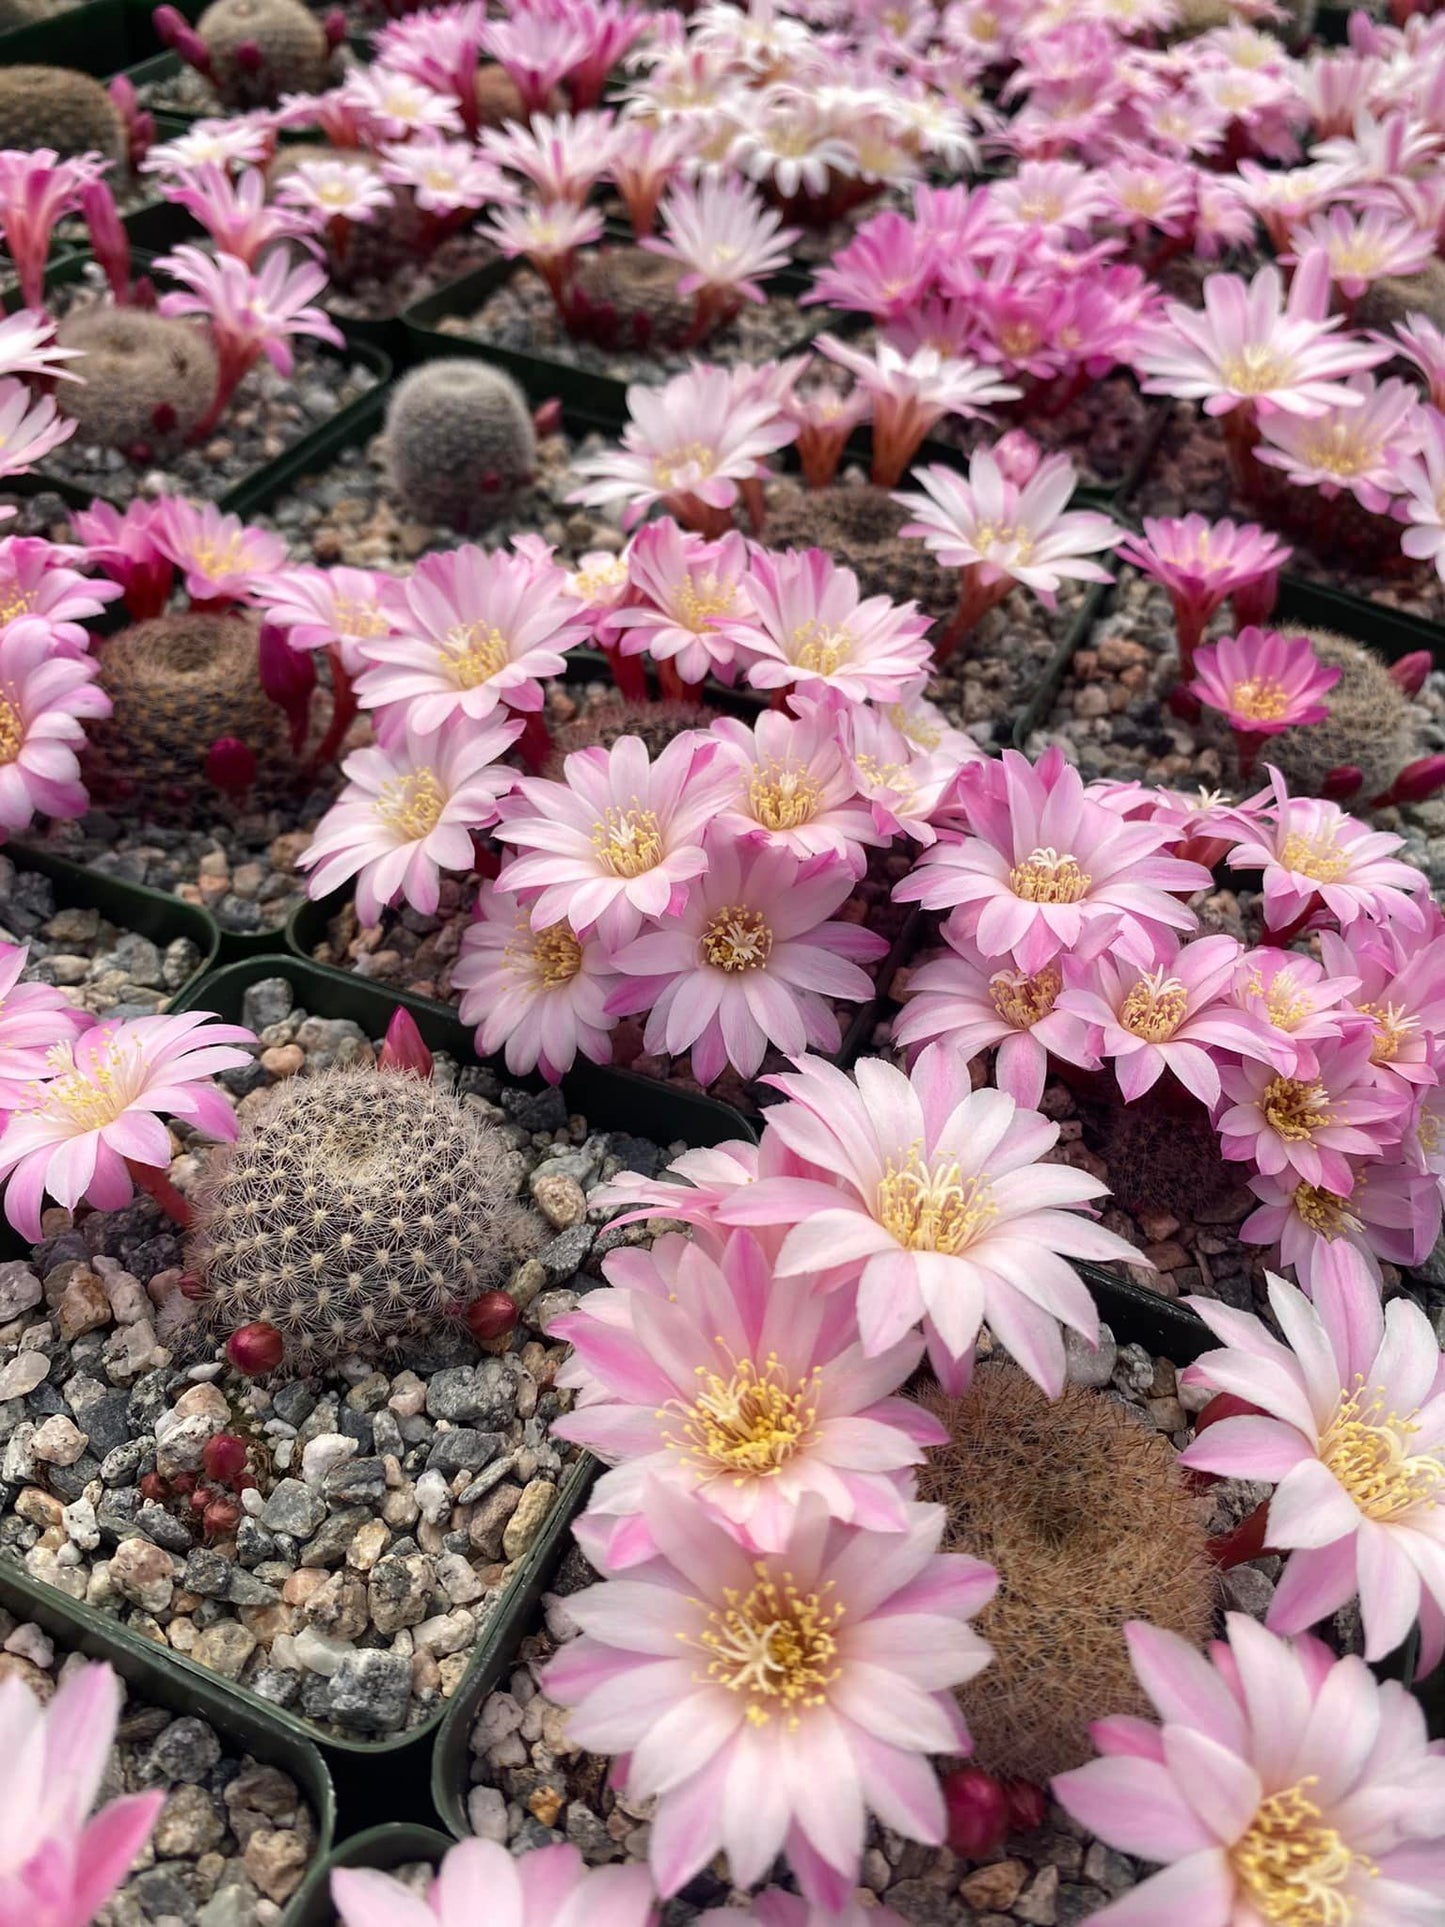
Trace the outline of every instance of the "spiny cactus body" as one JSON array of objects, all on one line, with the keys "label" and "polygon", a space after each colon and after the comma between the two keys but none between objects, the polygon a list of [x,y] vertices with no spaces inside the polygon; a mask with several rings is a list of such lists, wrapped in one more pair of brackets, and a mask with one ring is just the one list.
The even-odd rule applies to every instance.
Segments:
[{"label": "spiny cactus body", "polygon": [[684,271],[677,261],[633,247],[606,247],[581,254],[567,296],[565,321],[569,334],[609,349],[679,348],[693,343],[696,309],[695,299],[678,295],[677,284]]},{"label": "spiny cactus body", "polygon": [[331,48],[324,26],[299,0],[216,0],[197,21],[196,31],[210,58],[209,78],[225,106],[234,109],[276,105],[283,94],[319,92],[328,82]]},{"label": "spiny cactus body", "polygon": [[1445,328],[1445,264],[1435,258],[1418,272],[1407,276],[1384,276],[1370,283],[1355,309],[1356,324],[1384,332],[1416,313],[1423,314],[1438,327]]},{"label": "spiny cactus body", "polygon": [[769,487],[763,540],[773,549],[820,547],[854,570],[864,596],[883,595],[899,603],[914,599],[922,610],[938,619],[952,617],[958,605],[957,575],[943,570],[921,541],[901,538],[898,531],[910,517],[882,488],[837,484],[810,490],[788,480]]},{"label": "spiny cactus body", "polygon": [[965,1397],[951,1401],[935,1389],[919,1401],[949,1428],[950,1443],[932,1450],[919,1476],[920,1496],[949,1510],[944,1549],[968,1553],[993,1565],[1000,1575],[997,1596],[974,1623],[995,1653],[989,1667],[957,1694],[975,1743],[975,1763],[991,1773],[1019,1776],[1037,1784],[1092,1757],[1088,1723],[1102,1715],[1147,1712],[1122,1633],[1127,1621],[1141,1618],[1199,1645],[1210,1635],[1214,1614],[1214,1584],[1200,1502],[1187,1486],[1171,1445],[1116,1399],[1073,1386],[1052,1402],[1016,1366],[998,1361],[981,1367]]},{"label": "spiny cactus body", "polygon": [[407,374],[394,391],[386,418],[386,446],[390,482],[401,508],[420,520],[474,534],[496,519],[516,490],[530,480],[536,459],[536,443],[529,406],[519,387],[506,374],[481,362],[443,357]]},{"label": "spiny cactus body", "polygon": [[1117,1204],[1136,1215],[1156,1213],[1183,1218],[1226,1201],[1242,1184],[1238,1168],[1220,1160],[1217,1138],[1206,1111],[1198,1104],[1174,1105],[1155,1092],[1127,1105],[1115,1102],[1103,1107],[1089,1140],[1106,1162]]},{"label": "spiny cactus body", "polygon": [[1317,656],[1324,664],[1341,668],[1341,678],[1325,697],[1330,714],[1320,723],[1287,729],[1268,739],[1262,758],[1280,769],[1292,791],[1307,795],[1319,795],[1326,777],[1340,766],[1355,766],[1363,772],[1362,799],[1386,793],[1401,768],[1417,754],[1417,719],[1419,715],[1382,660],[1362,644],[1327,631],[1305,631]]},{"label": "spiny cactus body", "polygon": [[0,149],[50,148],[63,158],[95,151],[114,161],[122,160],[127,147],[123,122],[104,86],[91,76],[59,66],[19,65],[0,68]]},{"label": "spiny cactus body", "polygon": [[62,411],[76,421],[78,441],[124,451],[172,446],[182,441],[203,418],[217,386],[217,359],[206,333],[191,322],[133,308],[106,306],[81,310],[63,319],[56,333],[61,344],[84,353],[83,380],[60,384],[56,399]]},{"label": "spiny cactus body", "polygon": [[560,781],[566,756],[580,749],[596,746],[609,750],[624,736],[639,736],[647,747],[650,758],[655,761],[671,741],[690,730],[707,730],[716,713],[699,705],[672,701],[629,702],[617,694],[608,694],[573,721],[552,730],[553,752],[543,773]]},{"label": "spiny cactus body", "polygon": [[501,1284],[541,1239],[541,1220],[516,1200],[520,1164],[506,1137],[448,1089],[408,1073],[351,1064],[278,1085],[263,1105],[243,1118],[237,1142],[214,1150],[192,1201],[194,1234],[188,1260],[205,1287],[204,1318],[218,1336],[258,1323],[282,1334],[284,1371],[319,1369],[354,1353],[376,1355],[464,1314],[469,1306]]}]

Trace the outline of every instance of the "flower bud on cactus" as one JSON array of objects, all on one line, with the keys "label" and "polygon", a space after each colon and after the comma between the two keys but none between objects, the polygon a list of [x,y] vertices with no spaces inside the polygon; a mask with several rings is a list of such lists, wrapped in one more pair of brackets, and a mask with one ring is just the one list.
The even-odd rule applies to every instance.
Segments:
[{"label": "flower bud on cactus", "polygon": [[226,795],[238,800],[247,795],[254,786],[258,769],[256,754],[244,743],[233,737],[221,737],[212,745],[207,755],[204,767],[207,780]]},{"label": "flower bud on cactus", "polygon": [[221,1485],[230,1485],[246,1468],[248,1453],[245,1441],[231,1433],[220,1433],[208,1439],[202,1449],[202,1465],[207,1477]]},{"label": "flower bud on cactus", "polygon": [[293,649],[286,630],[275,624],[263,621],[258,638],[258,666],[261,686],[268,699],[282,709],[289,721],[291,753],[299,755],[304,748],[309,730],[312,697],[318,681],[313,651]]},{"label": "flower bud on cactus", "polygon": [[226,1344],[226,1355],[229,1362],[236,1370],[247,1376],[262,1376],[276,1370],[282,1362],[285,1350],[284,1339],[275,1326],[265,1321],[256,1321],[242,1327],[232,1333]]},{"label": "flower bud on cactus", "polygon": [[1433,659],[1429,650],[1418,650],[1407,654],[1391,664],[1388,673],[1406,695],[1413,697],[1418,694],[1433,666]]},{"label": "flower bud on cactus", "polygon": [[483,1294],[466,1309],[465,1321],[474,1338],[480,1343],[487,1343],[503,1337],[515,1328],[519,1315],[515,1301],[503,1290],[493,1290]]},{"label": "flower bud on cactus", "polygon": [[434,1060],[410,1012],[399,1005],[390,1020],[378,1059],[378,1069],[408,1072],[425,1079],[432,1077]]},{"label": "flower bud on cactus", "polygon": [[1320,798],[1344,804],[1358,794],[1363,785],[1363,772],[1356,765],[1339,765],[1327,773],[1319,785]]},{"label": "flower bud on cactus", "polygon": [[951,1850],[967,1860],[982,1859],[994,1852],[1006,1836],[1011,1822],[1010,1802],[1003,1786],[991,1775],[975,1767],[966,1767],[943,1777],[942,1785],[947,1817],[947,1841]]},{"label": "flower bud on cactus", "polygon": [[1374,800],[1375,805],[1417,803],[1428,799],[1445,785],[1445,754],[1438,753],[1419,758],[1406,765],[1397,775],[1388,790]]}]

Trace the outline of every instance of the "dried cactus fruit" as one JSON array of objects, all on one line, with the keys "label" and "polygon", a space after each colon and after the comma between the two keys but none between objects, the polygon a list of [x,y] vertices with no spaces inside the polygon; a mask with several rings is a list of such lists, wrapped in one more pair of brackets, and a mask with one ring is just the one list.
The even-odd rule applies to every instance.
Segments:
[{"label": "dried cactus fruit", "polygon": [[623,736],[640,736],[654,762],[672,740],[691,729],[707,730],[716,713],[699,705],[667,700],[632,703],[616,693],[608,693],[573,721],[552,730],[553,751],[542,774],[560,780],[566,755],[594,745],[610,750]]},{"label": "dried cactus fruit", "polygon": [[1348,764],[1359,768],[1364,776],[1360,792],[1364,800],[1386,792],[1403,766],[1418,754],[1417,711],[1378,655],[1352,639],[1325,631],[1304,631],[1322,663],[1342,669],[1341,678],[1325,697],[1330,712],[1322,722],[1281,731],[1269,739],[1260,758],[1278,767],[1293,792],[1319,796],[1329,772]]},{"label": "dried cactus fruit", "polygon": [[256,1110],[243,1114],[237,1142],[212,1151],[192,1199],[193,1237],[187,1261],[207,1289],[201,1317],[218,1336],[259,1324],[279,1332],[284,1342],[283,1371],[318,1369],[355,1353],[373,1356],[463,1317],[474,1302],[496,1289],[545,1236],[543,1222],[517,1199],[521,1163],[508,1138],[451,1090],[403,1071],[348,1064],[279,1084]]},{"label": "dried cactus fruit", "polygon": [[988,1771],[1041,1783],[1093,1756],[1088,1723],[1105,1715],[1148,1712],[1130,1662],[1122,1627],[1139,1618],[1201,1644],[1212,1630],[1216,1602],[1202,1506],[1179,1468],[1173,1447],[1119,1400],[1074,1386],[1053,1402],[1014,1365],[999,1361],[981,1365],[967,1394],[952,1401],[935,1388],[919,1401],[949,1428],[950,1443],[932,1449],[919,1476],[920,1497],[949,1511],[943,1547],[988,1561],[1001,1575],[996,1598],[973,1623],[995,1650],[991,1664],[957,1693],[975,1743],[974,1763]]},{"label": "dried cactus fruit", "polygon": [[419,520],[473,535],[496,519],[516,490],[531,479],[537,456],[530,408],[520,388],[503,371],[471,359],[441,358],[413,370],[395,388],[388,407],[385,430],[388,474],[400,506]]},{"label": "dried cactus fruit", "polygon": [[0,149],[50,148],[63,158],[94,151],[118,163],[127,152],[124,123],[103,84],[89,75],[58,66],[18,65],[0,68]]},{"label": "dried cactus fruit", "polygon": [[864,596],[884,595],[897,602],[915,600],[923,611],[938,619],[952,618],[959,602],[957,574],[943,570],[921,540],[902,538],[898,532],[910,514],[893,501],[886,489],[839,483],[813,490],[785,480],[769,486],[763,539],[771,549],[820,547],[854,570]]},{"label": "dried cactus fruit", "polygon": [[149,450],[179,444],[202,420],[215,393],[218,373],[215,351],[205,331],[188,321],[132,308],[107,306],[82,309],[64,318],[56,331],[60,344],[83,352],[83,381],[61,383],[56,399],[61,411],[76,421],[78,441],[127,452],[140,447]]},{"label": "dried cactus fruit", "polygon": [[197,20],[196,32],[209,54],[209,77],[224,106],[234,109],[276,106],[284,93],[315,93],[327,86],[332,48],[323,24],[298,0],[216,0]]}]

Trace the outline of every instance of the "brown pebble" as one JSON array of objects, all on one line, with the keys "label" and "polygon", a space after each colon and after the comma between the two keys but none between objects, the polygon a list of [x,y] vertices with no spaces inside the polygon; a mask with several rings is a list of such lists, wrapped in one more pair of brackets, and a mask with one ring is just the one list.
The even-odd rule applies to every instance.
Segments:
[{"label": "brown pebble", "polygon": [[271,1076],[282,1079],[292,1077],[301,1071],[305,1062],[305,1054],[299,1045],[291,1043],[270,1047],[261,1053],[260,1063],[263,1069]]}]

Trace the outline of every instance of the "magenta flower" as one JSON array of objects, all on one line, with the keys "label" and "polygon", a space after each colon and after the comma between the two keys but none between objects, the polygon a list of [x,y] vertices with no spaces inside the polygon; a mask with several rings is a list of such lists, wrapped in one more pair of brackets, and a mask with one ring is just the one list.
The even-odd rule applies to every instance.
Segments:
[{"label": "magenta flower", "polygon": [[702,847],[703,833],[729,783],[727,772],[714,763],[716,751],[697,731],[677,736],[651,764],[641,738],[625,735],[609,751],[595,746],[567,756],[563,782],[523,778],[503,810],[499,838],[527,852],[507,866],[507,887],[526,898],[535,929],[565,922],[580,937],[594,931],[613,950],[636,935],[646,918],[679,913],[687,899],[689,886],[709,865]]},{"label": "magenta flower", "polygon": [[1269,815],[1256,820],[1255,834],[1240,841],[1228,857],[1232,869],[1261,870],[1266,928],[1277,932],[1293,925],[1319,901],[1343,929],[1363,915],[1384,923],[1392,916],[1421,927],[1425,914],[1415,899],[1427,891],[1424,873],[1393,857],[1404,839],[1385,832],[1375,832],[1330,801],[1289,796],[1277,771],[1269,770],[1274,803]]},{"label": "magenta flower", "polygon": [[[57,649],[76,655],[88,650],[91,638],[82,623],[104,613],[105,607],[122,593],[114,583],[95,580],[66,565],[72,561],[94,562],[98,559],[87,541],[85,551],[37,537],[16,536],[0,539],[0,625],[29,616],[43,621]],[[79,535],[87,514],[83,510],[72,517]]]},{"label": "magenta flower", "polygon": [[710,845],[705,873],[690,886],[684,909],[612,952],[611,966],[631,981],[618,988],[608,1006],[615,1013],[649,1010],[644,1040],[646,1050],[677,1055],[690,1049],[693,1073],[702,1084],[712,1083],[728,1064],[743,1077],[755,1076],[770,1045],[792,1056],[810,1047],[833,1052],[842,1044],[841,1029],[830,998],[861,1004],[873,996],[873,981],[860,966],[886,955],[887,941],[857,923],[829,920],[856,887],[852,869],[842,864],[801,865],[791,851],[726,842]]},{"label": "magenta flower", "polygon": [[636,535],[627,556],[629,580],[636,597],[608,618],[608,632],[618,632],[622,654],[650,653],[656,661],[673,663],[683,683],[700,684],[711,674],[731,681],[734,652],[732,625],[748,620],[752,606],[744,583],[750,560],[743,535],[733,531],[712,544],[665,518],[647,525]]},{"label": "magenta flower", "polygon": [[719,763],[734,768],[738,785],[715,819],[720,833],[761,847],[787,848],[801,860],[834,856],[860,878],[866,867],[865,847],[879,846],[885,839],[875,827],[871,810],[861,798],[838,737],[837,721],[826,708],[816,707],[797,718],[777,710],[764,711],[750,727],[734,717],[717,717],[709,733],[719,745]]},{"label": "magenta flower", "polygon": [[[174,579],[174,565],[157,542],[157,519],[161,504],[135,499],[122,512],[102,501],[93,501],[89,509],[72,511],[72,524],[77,537],[85,545],[89,561],[105,570],[117,587],[133,620],[140,621],[164,612]],[[98,603],[110,599],[105,585],[89,585]],[[77,647],[88,646],[88,638],[80,631],[75,639]],[[36,603],[34,613],[47,613]]]},{"label": "magenta flower", "polygon": [[1293,1173],[1297,1180],[1344,1197],[1350,1195],[1355,1182],[1350,1158],[1375,1156],[1399,1142],[1405,1107],[1402,1096],[1383,1089],[1371,1072],[1372,1034],[1356,1029],[1321,1043],[1313,1053],[1313,1071],[1300,1076],[1284,1076],[1271,1065],[1249,1062],[1221,1067],[1223,1095],[1230,1101],[1217,1120],[1222,1157],[1251,1163],[1267,1178]]},{"label": "magenta flower", "polygon": [[1227,599],[1244,591],[1265,592],[1261,599],[1273,603],[1272,584],[1293,550],[1256,524],[1237,525],[1227,518],[1212,522],[1193,513],[1182,518],[1144,518],[1144,538],[1126,534],[1117,544],[1117,555],[1162,584],[1173,603],[1182,666],[1188,671],[1208,620]]},{"label": "magenta flower", "polygon": [[939,266],[938,237],[915,220],[890,209],[863,222],[849,242],[834,253],[830,262],[816,271],[811,291],[801,299],[806,304],[825,302],[836,309],[866,313],[883,322],[903,316],[921,304],[934,285]]},{"label": "magenta flower", "polygon": [[223,513],[211,501],[197,506],[180,497],[168,497],[157,503],[150,533],[158,550],[183,572],[184,586],[195,603],[213,603],[247,598],[254,579],[267,577],[286,561],[285,541],[269,532],[243,524],[239,516]]},{"label": "magenta flower", "polygon": [[479,1057],[503,1052],[508,1070],[516,1076],[538,1069],[550,1084],[557,1084],[581,1054],[594,1063],[611,1062],[611,1037],[618,1020],[608,1012],[608,998],[620,981],[605,946],[594,937],[579,940],[564,922],[534,929],[524,910],[498,885],[485,882],[477,901],[475,920],[464,930],[451,984],[460,992],[459,1013],[464,1023],[478,1025],[476,1046]]},{"label": "magenta flower", "polygon": [[967,1623],[995,1591],[993,1569],[964,1556],[936,1553],[945,1520],[942,1507],[911,1506],[905,1530],[879,1534],[831,1521],[822,1500],[805,1500],[785,1552],[752,1558],[689,1497],[655,1481],[646,1494],[646,1518],[659,1555],[631,1573],[568,1597],[568,1611],[583,1630],[553,1661],[542,1680],[547,1696],[571,1708],[569,1739],[587,1750],[624,1755],[628,1799],[658,1798],[648,1856],[660,1893],[670,1897],[723,1849],[735,1883],[749,1887],[785,1851],[806,1895],[837,1910],[855,1885],[869,1810],[907,1837],[940,1845],[945,1833],[944,1801],[926,1754],[967,1752],[970,1743],[951,1689],[982,1671],[990,1651]]},{"label": "magenta flower", "polygon": [[1345,1196],[1296,1180],[1292,1170],[1273,1178],[1256,1174],[1247,1181],[1260,1203],[1239,1228],[1244,1242],[1279,1248],[1281,1264],[1292,1268],[1306,1292],[1310,1292],[1336,1245],[1349,1244],[1381,1284],[1380,1260],[1409,1268],[1423,1263],[1440,1232],[1441,1196],[1437,1174],[1402,1161],[1397,1150],[1382,1159],[1359,1161],[1351,1193]]},{"label": "magenta flower", "polygon": [[89,656],[58,653],[50,627],[41,617],[23,617],[0,629],[0,804],[0,829],[13,835],[27,829],[37,812],[57,819],[82,816],[89,805],[76,753],[85,743],[84,720],[109,716],[111,700],[94,682],[99,665]]},{"label": "magenta flower", "polygon": [[1403,1296],[1382,1307],[1377,1280],[1355,1250],[1341,1242],[1313,1277],[1313,1302],[1281,1278],[1269,1277],[1269,1298],[1284,1344],[1256,1317],[1204,1299],[1188,1299],[1226,1347],[1201,1356],[1184,1374],[1185,1382],[1244,1398],[1260,1414],[1222,1419],[1200,1434],[1182,1456],[1182,1464],[1219,1475],[1272,1484],[1265,1543],[1288,1556],[1266,1620],[1272,1631],[1301,1633],[1359,1597],[1369,1661],[1378,1661],[1397,1646],[1418,1618],[1426,1635],[1418,1674],[1431,1672],[1445,1649],[1445,1565],[1436,1549],[1445,1533],[1439,1498],[1445,1487],[1445,1362],[1425,1311]]},{"label": "magenta flower", "polygon": [[1242,953],[1233,992],[1235,1003],[1258,1025],[1269,1042],[1271,1057],[1277,1068],[1291,1075],[1309,1076],[1315,1064],[1314,1044],[1338,1038],[1352,998],[1359,986],[1356,975],[1329,975],[1315,957],[1265,945]]},{"label": "magenta flower", "polygon": [[858,1277],[857,1313],[865,1352],[876,1356],[922,1320],[933,1366],[946,1385],[962,1389],[971,1375],[975,1343],[982,1323],[1052,1397],[1064,1383],[1065,1355],[1061,1322],[1095,1343],[1099,1321],[1092,1300],[1066,1257],[1138,1260],[1135,1249],[1090,1221],[1077,1207],[1108,1192],[1099,1181],[1067,1165],[1039,1163],[1057,1140],[1059,1127],[995,1089],[972,1090],[966,1060],[936,1044],[921,1053],[909,1077],[881,1060],[861,1059],[851,1079],[822,1059],[804,1058],[798,1071],[771,1080],[791,1101],[768,1111],[768,1130],[814,1169],[812,1176],[759,1180],[723,1203],[718,1215],[724,1223],[789,1226],[776,1268],[781,1275],[847,1265]]},{"label": "magenta flower", "polygon": [[1203,703],[1222,712],[1236,736],[1241,774],[1247,776],[1265,739],[1288,728],[1322,722],[1330,711],[1324,697],[1344,673],[1339,667],[1322,665],[1307,636],[1286,634],[1249,625],[1237,634],[1198,648],[1193,656],[1193,679],[1187,686]]},{"label": "magenta flower", "polygon": [[76,422],[59,413],[54,398],[48,395],[33,396],[29,387],[17,378],[0,379],[0,478],[27,474],[48,454],[75,434]]},{"label": "magenta flower", "polygon": [[167,1796],[159,1790],[118,1798],[90,1817],[105,1778],[124,1697],[122,1685],[108,1664],[88,1664],[67,1675],[47,1705],[23,1679],[13,1676],[0,1681],[0,1729],[6,1740],[0,1840],[0,1917],[38,1927],[88,1927],[123,1881],[146,1844]]},{"label": "magenta flower", "polygon": [[310,233],[310,225],[287,207],[267,203],[267,181],[261,168],[246,166],[234,180],[227,166],[215,160],[206,160],[162,183],[163,197],[185,208],[207,232],[218,253],[234,257],[253,269],[266,248],[281,240],[302,238]]},{"label": "magenta flower", "polygon": [[1006,750],[1000,762],[969,766],[958,778],[971,833],[933,845],[894,891],[897,898],[955,912],[950,924],[986,958],[1011,958],[1020,970],[1032,977],[1063,951],[1086,961],[1111,945],[1122,959],[1151,967],[1156,943],[1169,930],[1192,930],[1195,916],[1176,896],[1208,886],[1209,872],[1165,853],[1175,833],[1150,821],[1126,820],[1087,793],[1079,773],[1052,750],[1033,767],[1019,753]]},{"label": "magenta flower", "polygon": [[105,171],[106,162],[96,153],[61,160],[56,151],[45,148],[9,149],[0,152],[0,233],[13,262],[25,309],[39,310],[44,307],[44,278],[55,224],[65,215],[79,210],[83,189]]},{"label": "magenta flower", "polygon": [[862,600],[854,571],[837,565],[821,548],[802,551],[756,551],[746,586],[755,611],[750,621],[735,631],[735,644],[748,681],[756,688],[782,690],[797,687],[837,703],[898,702],[917,692],[932,663],[927,637],[931,621],[911,601],[898,606],[880,595]]},{"label": "magenta flower", "polygon": [[1445,1902],[1445,1864],[1438,1841],[1445,1830],[1445,1762],[1428,1743],[1423,1711],[1397,1681],[1378,1682],[1359,1657],[1337,1658],[1317,1639],[1282,1640],[1242,1613],[1227,1615],[1228,1642],[1212,1642],[1207,1658],[1181,1637],[1135,1621],[1126,1629],[1136,1674],[1163,1725],[1122,1717],[1097,1721],[1092,1736],[1104,1757],[1054,1779],[1053,1794],[1077,1822],[1120,1851],[1167,1864],[1163,1870],[1094,1917],[1110,1927],[1257,1927],[1261,1921],[1354,1923],[1366,1927],[1430,1921]]},{"label": "magenta flower", "polygon": [[943,355],[935,348],[922,346],[907,354],[880,337],[868,354],[825,333],[817,338],[816,348],[850,371],[871,400],[873,450],[872,481],[881,487],[896,488],[926,435],[946,414],[977,419],[994,403],[1018,398],[1020,389],[998,378],[996,371],[965,357]]},{"label": "magenta flower", "polygon": [[475,860],[472,833],[496,822],[499,802],[516,783],[515,770],[498,761],[521,732],[522,724],[495,713],[479,725],[459,723],[430,733],[406,724],[374,745],[353,752],[341,766],[348,784],[320,822],[313,841],[297,860],[300,867],[313,871],[307,892],[321,898],[355,876],[357,913],[364,926],[378,924],[383,908],[402,898],[422,915],[433,915],[439,902],[441,870],[469,872]]},{"label": "magenta flower", "polygon": [[373,661],[373,644],[395,635],[405,618],[404,583],[382,572],[348,567],[328,568],[294,567],[271,571],[251,584],[251,601],[265,612],[268,621],[285,630],[291,647],[299,651],[336,649],[348,673],[356,674]]},{"label": "magenta flower", "polygon": [[47,1056],[55,1045],[72,1043],[91,1025],[90,1015],[69,1005],[61,989],[45,984],[20,981],[28,960],[28,947],[5,944],[0,945],[0,1113],[12,1112],[26,1100],[27,1088],[48,1076]]},{"label": "magenta flower", "polygon": [[189,1012],[183,1015],[107,1021],[51,1048],[46,1080],[31,1088],[0,1134],[0,1178],[7,1179],[5,1207],[8,1221],[32,1243],[41,1237],[41,1202],[47,1192],[69,1211],[83,1199],[99,1210],[119,1210],[129,1203],[134,1193],[127,1163],[167,1171],[171,1160],[170,1140],[159,1114],[169,1113],[217,1138],[235,1138],[234,1109],[208,1081],[218,1072],[245,1066],[254,1037],[249,1030],[217,1021],[209,1012]]},{"label": "magenta flower", "polygon": [[355,686],[361,704],[403,717],[418,731],[435,731],[458,717],[480,722],[501,705],[520,712],[539,712],[543,704],[542,679],[562,675],[567,651],[589,633],[567,591],[564,572],[553,563],[502,551],[487,552],[470,544],[448,553],[423,556],[412,575],[399,584],[401,608],[395,619],[399,634],[374,636],[364,649],[368,667]]},{"label": "magenta flower", "polygon": [[1335,405],[1315,417],[1275,415],[1261,424],[1261,441],[1254,451],[1258,460],[1281,471],[1294,485],[1318,488],[1327,501],[1347,490],[1370,514],[1387,514],[1401,489],[1400,463],[1420,447],[1424,430],[1418,392],[1412,383],[1391,379],[1379,383],[1369,374],[1349,376],[1346,385],[1358,400],[1350,407]]},{"label": "magenta flower", "polygon": [[469,1838],[449,1848],[425,1899],[393,1875],[366,1868],[337,1868],[330,1876],[331,1900],[343,1927],[653,1927],[656,1900],[647,1868],[633,1865],[587,1869],[577,1847],[563,1843],[514,1856],[497,1843]]},{"label": "magenta flower", "polygon": [[802,1500],[815,1493],[841,1523],[900,1533],[909,1523],[912,1475],[927,1445],[945,1443],[946,1431],[915,1404],[895,1396],[922,1358],[922,1339],[906,1338],[876,1359],[864,1357],[846,1298],[820,1292],[810,1276],[776,1280],[758,1242],[746,1232],[733,1232],[716,1261],[691,1240],[667,1236],[645,1253],[613,1255],[603,1263],[613,1289],[595,1293],[549,1329],[575,1347],[557,1382],[580,1395],[574,1409],[553,1423],[553,1434],[591,1448],[615,1467],[593,1491],[586,1526],[605,1541],[604,1565],[611,1572],[657,1555],[645,1512],[648,1485],[655,1478],[690,1496],[752,1552],[783,1552],[797,1528]]}]

